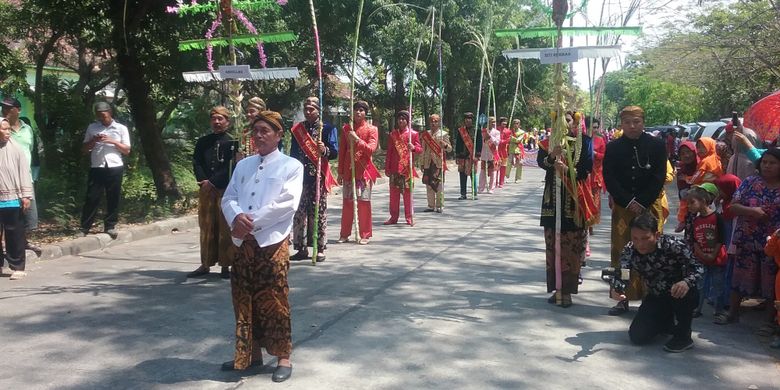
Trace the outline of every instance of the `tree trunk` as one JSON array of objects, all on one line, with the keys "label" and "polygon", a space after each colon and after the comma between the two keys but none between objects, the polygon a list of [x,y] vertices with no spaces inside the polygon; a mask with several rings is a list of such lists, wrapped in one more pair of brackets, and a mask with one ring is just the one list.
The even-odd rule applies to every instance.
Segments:
[{"label": "tree trunk", "polygon": [[44,169],[51,169],[60,166],[60,152],[57,148],[56,135],[56,127],[50,125],[46,118],[46,113],[45,108],[42,102],[43,98],[43,69],[47,62],[48,58],[54,49],[55,44],[63,34],[55,31],[44,44],[39,55],[36,59],[35,75],[35,79],[34,83],[35,89],[33,97],[34,111],[33,115],[39,130],[44,150],[44,158],[42,162]]},{"label": "tree trunk", "polygon": [[[139,7],[133,10],[133,14],[129,15],[129,19],[136,22],[125,23],[123,13],[123,1],[113,1],[111,6],[114,29],[112,37],[113,45],[116,51],[119,75],[129,102],[132,116],[139,134],[145,159],[152,173],[157,195],[160,200],[181,198],[181,194],[177,186],[170,162],[164,147],[160,129],[156,119],[157,110],[154,103],[150,97],[151,89],[145,77],[147,70],[142,62],[135,54],[139,43],[134,33],[135,28],[142,28],[140,21],[144,19],[144,14],[148,11],[148,7]],[[127,27],[126,31],[123,26]]]},{"label": "tree trunk", "polygon": [[393,99],[393,103],[394,107],[392,107],[393,111],[407,107],[408,102],[405,95],[404,75],[403,71],[398,71],[400,72],[393,71],[394,94]]}]

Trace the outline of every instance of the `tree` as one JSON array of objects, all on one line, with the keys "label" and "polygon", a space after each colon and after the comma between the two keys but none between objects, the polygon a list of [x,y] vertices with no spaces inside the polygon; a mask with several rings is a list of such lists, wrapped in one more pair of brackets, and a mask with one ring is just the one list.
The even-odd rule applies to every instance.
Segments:
[{"label": "tree", "polygon": [[775,1],[758,0],[754,1],[740,1],[728,6],[719,5],[693,16],[693,31],[671,32],[654,47],[643,50],[642,56],[653,76],[680,83],[699,86],[704,92],[704,115],[713,118],[720,118],[733,111],[743,111],[751,104],[765,95],[780,88],[780,47],[777,43],[777,38],[780,34],[780,15]]}]

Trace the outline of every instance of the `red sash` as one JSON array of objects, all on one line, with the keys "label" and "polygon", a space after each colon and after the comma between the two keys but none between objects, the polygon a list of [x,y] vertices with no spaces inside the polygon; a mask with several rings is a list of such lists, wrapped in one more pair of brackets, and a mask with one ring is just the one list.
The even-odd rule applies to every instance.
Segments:
[{"label": "red sash", "polygon": [[[573,186],[567,175],[567,177],[562,180],[562,182],[571,198],[576,202],[578,214],[582,216],[586,228],[587,227],[594,225],[600,211],[594,198],[590,181],[586,178],[585,180],[577,181],[577,188],[576,195],[573,190]],[[540,148],[548,152],[552,152],[549,149],[549,138],[546,139],[539,142]]]},{"label": "red sash", "polygon": [[[354,154],[354,158],[356,169],[359,167],[363,169],[363,177],[357,179],[362,179],[374,183],[378,177],[382,177],[380,173],[371,161],[371,153],[364,153],[364,151],[357,147],[355,147]],[[348,123],[343,126],[343,138],[346,150],[349,150],[349,143],[352,142],[347,135],[351,131],[351,127]]]},{"label": "red sash", "polygon": [[303,122],[300,122],[292,128],[291,132],[304,153],[308,157],[313,164],[317,165],[318,157],[321,165],[320,167],[325,175],[325,190],[329,193],[333,187],[337,185],[336,181],[333,177],[331,172],[329,163],[327,158],[319,158],[320,155],[319,148],[316,141],[311,136],[303,125]]},{"label": "red sash", "polygon": [[466,147],[469,152],[470,157],[473,158],[474,156],[474,144],[467,130],[464,125],[464,127],[459,128],[459,132],[464,143]]},{"label": "red sash", "polygon": [[421,133],[421,137],[428,147],[432,150],[435,155],[440,156],[445,172],[447,170],[447,166],[445,162],[445,157],[443,149],[439,143],[432,135],[429,131],[425,131]]},{"label": "red sash", "polygon": [[390,133],[390,137],[397,152],[399,156],[399,162],[400,166],[399,173],[405,176],[409,177],[409,151],[406,143],[402,139],[400,131],[393,131]]}]

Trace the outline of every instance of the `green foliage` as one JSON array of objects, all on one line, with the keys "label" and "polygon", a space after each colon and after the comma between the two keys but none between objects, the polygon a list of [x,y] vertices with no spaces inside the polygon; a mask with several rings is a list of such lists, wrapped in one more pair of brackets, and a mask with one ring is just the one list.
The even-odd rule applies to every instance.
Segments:
[{"label": "green foliage", "polygon": [[712,119],[724,117],[732,111],[743,111],[760,98],[780,88],[780,46],[776,43],[780,34],[780,12],[767,0],[733,2],[691,15],[694,29],[686,31],[673,30],[656,46],[643,50],[642,59],[653,77],[678,83],[694,85],[703,91],[702,97],[704,109],[703,116]]},{"label": "green foliage", "polygon": [[642,106],[645,111],[645,122],[649,125],[658,125],[679,122],[683,123],[699,120],[703,109],[703,95],[700,89],[692,86],[661,80],[649,75],[645,67],[632,67],[619,71],[607,73],[605,79],[604,95],[608,105],[612,105],[616,108],[608,110],[606,118],[611,118],[617,123],[617,107],[621,108],[630,105]]}]

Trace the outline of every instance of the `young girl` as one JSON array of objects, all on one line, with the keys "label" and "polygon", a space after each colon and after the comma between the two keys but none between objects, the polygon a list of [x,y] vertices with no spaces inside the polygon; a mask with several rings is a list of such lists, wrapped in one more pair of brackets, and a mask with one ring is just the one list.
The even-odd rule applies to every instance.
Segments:
[{"label": "young girl", "polygon": [[[780,267],[780,229],[777,229],[768,239],[765,249],[766,255],[773,257],[776,265]],[[780,273],[779,271],[775,277],[775,300],[774,304],[777,311],[780,312]],[[780,338],[776,338],[769,346],[773,348],[780,348]],[[779,326],[780,324],[780,313],[776,317]]]},{"label": "young girl", "polygon": [[689,212],[698,214],[693,221],[693,246],[695,258],[705,267],[704,282],[700,286],[699,304],[694,313],[694,317],[700,317],[705,298],[712,296],[715,301],[715,314],[717,315],[723,311],[725,304],[723,297],[724,281],[724,271],[727,258],[726,249],[724,243],[725,231],[722,217],[715,210],[712,204],[718,194],[717,187],[711,183],[706,183],[699,186],[695,186],[690,189],[686,197],[688,202]]},{"label": "young girl", "polygon": [[705,182],[709,182],[712,183],[716,179],[724,174],[720,158],[717,153],[716,142],[715,140],[709,137],[702,137],[697,141],[696,146],[697,154],[700,160],[697,167],[697,171],[694,175],[688,182],[689,184],[694,185],[701,184]]}]

